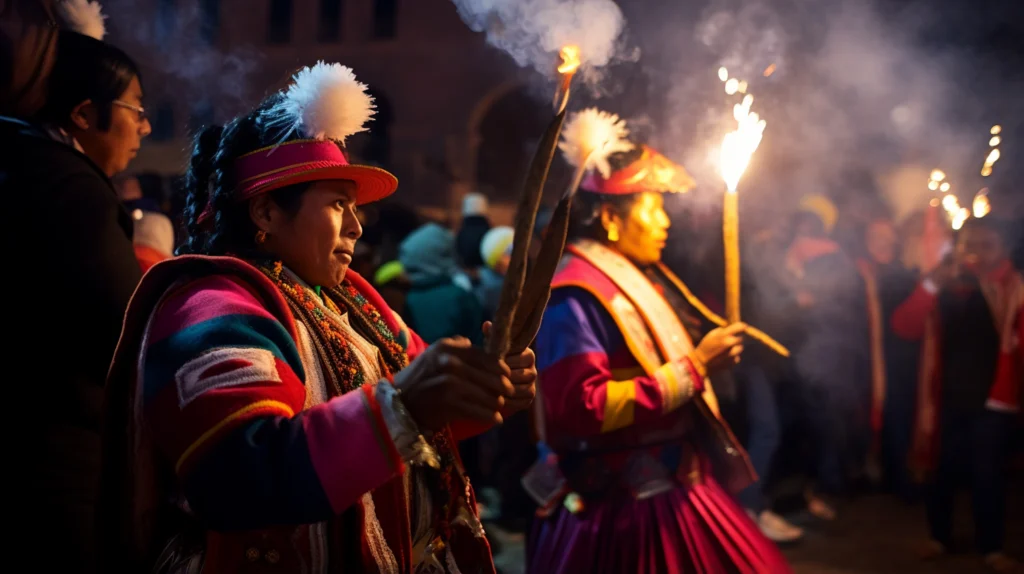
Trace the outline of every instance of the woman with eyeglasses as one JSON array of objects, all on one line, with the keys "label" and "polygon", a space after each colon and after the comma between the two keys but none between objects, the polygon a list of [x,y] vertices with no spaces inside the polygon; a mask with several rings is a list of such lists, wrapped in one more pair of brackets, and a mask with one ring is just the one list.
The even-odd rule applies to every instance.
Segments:
[{"label": "woman with eyeglasses", "polygon": [[84,34],[65,30],[61,32],[53,73],[50,80],[50,96],[40,115],[41,123],[87,156],[108,179],[123,172],[138,153],[143,139],[151,133],[151,127],[142,104],[143,96],[140,73],[137,65],[129,56],[115,46]]},{"label": "woman with eyeglasses", "polygon": [[0,116],[0,194],[4,199],[2,223],[7,266],[21,285],[35,285],[31,300],[7,305],[7,322],[20,327],[5,352],[29,366],[31,373],[8,387],[6,399],[33,418],[21,424],[16,446],[18,497],[6,515],[19,524],[18,533],[8,542],[34,560],[29,570],[94,573],[95,535],[94,520],[100,461],[100,417],[103,386],[128,302],[142,275],[132,244],[132,219],[121,205],[109,177],[125,169],[150,127],[142,114],[142,93],[137,65],[120,50],[101,41],[103,22],[97,5],[80,0],[57,2],[55,17],[72,29],[59,29],[48,78],[46,65],[33,68],[46,86],[46,100],[37,113],[22,110],[20,117]]}]

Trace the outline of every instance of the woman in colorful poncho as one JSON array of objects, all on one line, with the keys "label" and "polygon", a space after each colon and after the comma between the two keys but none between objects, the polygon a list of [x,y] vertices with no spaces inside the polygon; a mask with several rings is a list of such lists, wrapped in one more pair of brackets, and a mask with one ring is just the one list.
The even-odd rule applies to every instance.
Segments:
[{"label": "woman in colorful poncho", "polygon": [[788,573],[784,558],[721,485],[738,492],[754,477],[744,452],[720,417],[708,375],[731,366],[740,358],[742,323],[701,334],[700,315],[721,324],[660,261],[670,223],[661,193],[685,191],[694,185],[684,169],[649,147],[639,146],[632,151],[612,155],[606,172],[597,169],[585,179],[575,200],[569,247],[553,282],[551,298],[536,343],[544,442],[551,452],[523,480],[543,509],[531,535],[529,571],[536,574],[602,573]]},{"label": "woman in colorful poncho", "polygon": [[206,128],[197,138],[188,176],[188,242],[185,256],[153,266],[133,298],[109,379],[103,492],[105,572],[253,572],[494,573],[490,550],[475,513],[474,496],[457,458],[454,442],[501,420],[502,414],[529,404],[535,372],[529,353],[501,361],[471,347],[466,339],[448,339],[426,348],[362,277],[348,270],[361,229],[356,206],[383,198],[397,189],[397,179],[383,169],[349,164],[342,143],[372,116],[372,101],[347,67],[321,64],[300,71],[286,93],[275,94],[254,111],[223,126]]}]

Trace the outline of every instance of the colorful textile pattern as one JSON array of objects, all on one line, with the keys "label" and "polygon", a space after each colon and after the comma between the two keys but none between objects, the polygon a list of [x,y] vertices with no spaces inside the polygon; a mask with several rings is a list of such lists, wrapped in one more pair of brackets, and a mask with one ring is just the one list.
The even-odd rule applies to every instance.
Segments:
[{"label": "colorful textile pattern", "polygon": [[653,320],[633,302],[650,290],[623,288],[604,272],[611,269],[588,261],[586,250],[573,249],[555,278],[554,287],[536,344],[545,439],[552,449],[567,487],[553,495],[534,527],[528,550],[528,571],[549,573],[696,572],[789,573],[783,556],[714,478],[719,475],[730,490],[745,487],[754,476],[740,446],[705,398],[703,377],[679,348],[667,350],[678,358],[663,364],[667,345],[689,346],[687,333],[664,328],[664,316]]},{"label": "colorful textile pattern", "polygon": [[254,292],[233,276],[215,275],[193,281],[168,294],[152,317],[145,341],[141,370],[144,414],[159,450],[173,465],[189,504],[213,530],[262,528],[274,525],[312,523],[335,517],[369,491],[405,471],[403,464],[392,442],[369,384],[303,412],[305,375],[291,327],[269,313]]},{"label": "colorful textile pattern", "polygon": [[656,421],[666,413],[677,408],[695,392],[702,389],[702,379],[694,373],[688,362],[665,364],[651,376],[647,375],[631,353],[622,334],[609,314],[594,295],[578,287],[555,289],[548,305],[537,340],[537,360],[548,434],[564,433],[570,436],[581,437],[617,430],[628,426]]}]

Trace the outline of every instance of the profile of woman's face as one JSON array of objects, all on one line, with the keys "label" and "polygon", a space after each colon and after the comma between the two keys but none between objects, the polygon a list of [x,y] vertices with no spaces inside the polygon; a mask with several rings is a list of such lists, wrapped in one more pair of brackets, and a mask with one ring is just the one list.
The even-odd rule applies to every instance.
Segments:
[{"label": "profile of woman's face", "polygon": [[623,254],[639,265],[649,265],[660,261],[662,252],[666,245],[671,221],[664,209],[664,200],[661,193],[653,192],[643,192],[634,201],[625,217],[615,216],[611,218],[619,230],[619,240],[614,244]]},{"label": "profile of woman's face", "polygon": [[115,101],[111,106],[111,122],[106,130],[100,129],[99,111],[92,102],[85,102],[73,111],[71,133],[79,143],[87,156],[94,161],[109,178],[126,170],[129,164],[136,156],[141,146],[142,139],[150,134],[151,128],[149,121],[142,112],[142,88],[138,77],[133,77],[127,88]]},{"label": "profile of woman's face", "polygon": [[362,233],[356,205],[356,184],[347,180],[319,181],[303,192],[297,212],[292,216],[264,196],[259,198],[265,207],[256,206],[254,218],[257,226],[268,233],[261,248],[280,258],[284,264],[309,285],[331,288],[340,284],[353,260],[356,243]]}]

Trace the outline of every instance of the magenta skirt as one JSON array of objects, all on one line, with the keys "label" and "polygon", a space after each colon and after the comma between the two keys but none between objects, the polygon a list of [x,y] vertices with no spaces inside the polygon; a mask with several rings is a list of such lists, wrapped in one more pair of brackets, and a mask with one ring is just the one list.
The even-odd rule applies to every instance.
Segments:
[{"label": "magenta skirt", "polygon": [[583,512],[574,515],[562,506],[550,517],[536,521],[528,546],[527,571],[531,574],[662,574],[703,573],[784,574],[792,572],[778,548],[764,536],[749,517],[718,484],[705,476],[701,484],[684,487],[643,500],[613,500],[588,503]]}]

